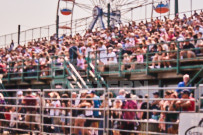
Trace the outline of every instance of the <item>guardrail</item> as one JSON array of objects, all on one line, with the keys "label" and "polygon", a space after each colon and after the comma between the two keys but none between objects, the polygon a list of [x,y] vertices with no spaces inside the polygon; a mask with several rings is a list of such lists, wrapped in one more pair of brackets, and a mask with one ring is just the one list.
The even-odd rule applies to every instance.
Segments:
[{"label": "guardrail", "polygon": [[[178,134],[178,126],[179,122],[178,117],[180,113],[190,113],[201,112],[202,110],[200,101],[203,99],[199,94],[203,94],[203,87],[201,84],[198,89],[195,87],[157,87],[151,88],[147,87],[131,88],[112,88],[104,89],[106,88],[86,89],[46,89],[41,92],[40,90],[3,90],[9,93],[9,97],[3,97],[1,94],[1,102],[0,106],[1,112],[0,124],[0,129],[4,129],[4,133],[9,131],[12,134],[26,132],[30,133],[51,134],[49,133],[72,134],[97,134],[101,135],[106,134],[132,134],[130,133],[143,134],[170,135]],[[181,89],[184,93],[181,99],[177,97],[174,90]],[[186,90],[194,92],[194,98],[189,98]],[[185,103],[193,104],[192,108],[187,110]],[[160,92],[160,97],[153,97],[153,92]],[[118,93],[122,94],[124,91],[124,95],[111,96]],[[161,93],[165,96],[161,99]],[[143,98],[139,95],[146,96]],[[5,103],[2,101],[7,100]]]},{"label": "guardrail", "polygon": [[[148,75],[157,71],[170,71],[174,70],[178,74],[182,71],[180,70],[189,69],[200,69],[202,68],[203,54],[197,51],[199,51],[203,49],[202,47],[199,48],[183,49],[183,44],[186,40],[185,41],[178,41],[180,42],[175,41],[149,45],[137,45],[133,47],[127,48],[123,47],[119,48],[114,48],[110,53],[108,49],[104,50],[89,52],[88,57],[88,67],[92,67],[89,65],[94,64],[95,68],[94,73],[95,71],[95,75],[99,74],[103,75],[107,75],[116,74],[119,76],[122,76],[122,73],[145,73]],[[164,48],[162,47],[167,44],[168,50],[159,50],[159,48]],[[157,50],[156,51],[150,50],[151,45],[152,46],[157,46]],[[203,39],[197,39],[193,40],[188,40],[186,41],[190,42],[194,42]],[[171,44],[175,44],[174,45],[173,49],[169,48]],[[111,53],[112,52],[115,54],[112,56],[106,56]],[[169,58],[169,54],[174,54],[174,56]],[[191,64],[187,64],[188,62],[196,62],[196,65],[195,63]],[[159,68],[155,68],[155,65],[158,63]],[[191,53],[191,57],[190,57],[186,54]],[[89,71],[93,70],[90,68],[88,68],[88,72]],[[161,55],[161,58],[159,58],[159,55]],[[185,65],[180,63],[186,63]],[[114,59],[115,60],[110,60],[110,59]],[[145,50],[146,52],[142,51]]]},{"label": "guardrail", "polygon": [[[21,37],[20,44],[22,45],[26,45],[28,42],[40,39],[45,38],[48,40],[51,38],[49,37],[56,33],[56,26],[55,24],[51,24],[49,25],[43,26],[29,29],[20,31],[20,36]],[[87,22],[90,22],[91,17],[84,17],[86,18],[77,19],[73,21],[73,33],[75,34],[79,32],[83,34],[88,29],[88,25]],[[0,47],[9,47],[12,40],[14,41],[15,46],[17,46],[18,42],[18,32],[14,32],[16,33],[12,33],[3,35],[0,36]],[[170,18],[174,18],[174,13],[172,13],[168,15],[163,15],[161,14],[152,18],[147,18],[146,16],[141,19],[131,20],[135,22],[145,21],[149,21],[152,19],[161,18],[159,17],[169,16]],[[194,13],[194,11],[200,12],[203,9],[196,9],[196,10],[180,12],[179,15],[180,16],[184,14]],[[61,26],[66,25],[66,26],[71,24],[70,20],[65,22],[61,22],[60,25]],[[59,30],[59,35],[70,33],[68,31],[70,30],[61,30],[60,32]],[[125,21],[122,23],[130,23],[130,21],[123,20]],[[84,23],[81,23],[82,22]]]}]

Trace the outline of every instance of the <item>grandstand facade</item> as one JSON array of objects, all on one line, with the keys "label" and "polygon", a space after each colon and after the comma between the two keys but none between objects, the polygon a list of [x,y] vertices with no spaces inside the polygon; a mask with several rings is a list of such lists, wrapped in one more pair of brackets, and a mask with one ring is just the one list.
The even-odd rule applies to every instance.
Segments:
[{"label": "grandstand facade", "polygon": [[[9,132],[10,134],[25,133],[48,134],[52,133],[67,134],[109,135],[142,134],[162,134],[166,135],[173,134],[202,133],[202,100],[203,88],[202,84],[203,78],[203,11],[196,11],[190,16],[186,16],[180,17],[178,14],[172,19],[165,17],[163,19],[156,18],[149,21],[131,22],[127,25],[95,31],[87,30],[84,35],[78,32],[75,36],[63,34],[58,40],[56,34],[51,35],[47,38],[44,37],[29,41],[25,44],[20,44],[16,45],[13,41],[9,46],[0,49],[1,58],[0,68],[2,81],[1,85],[2,91],[0,102],[0,127],[2,133]],[[194,119],[200,122],[195,125],[200,129],[193,129],[194,125],[183,130],[184,124],[180,124],[182,117],[187,118],[187,113],[195,116],[190,116],[190,120]]]}]

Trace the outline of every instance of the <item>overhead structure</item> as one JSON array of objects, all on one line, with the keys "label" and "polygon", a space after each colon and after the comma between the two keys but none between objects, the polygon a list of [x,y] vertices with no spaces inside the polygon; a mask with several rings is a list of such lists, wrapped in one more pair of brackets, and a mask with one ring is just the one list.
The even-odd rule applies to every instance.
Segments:
[{"label": "overhead structure", "polygon": [[[73,22],[73,20],[79,20],[74,22],[75,25],[71,25],[71,29],[80,29],[80,27],[84,27],[85,26],[81,23],[86,24],[86,29],[92,30],[96,27],[97,28],[104,29],[108,27],[114,27],[122,23],[126,23],[132,20],[132,18],[125,14],[132,11],[132,9],[137,8],[142,6],[148,2],[148,0],[62,0],[60,1],[65,1],[66,5],[66,8],[62,9],[61,12],[64,15],[71,15],[71,22]],[[71,4],[74,8],[70,9]],[[84,18],[89,18],[87,19],[82,19]],[[107,19],[109,19],[108,23]]]}]

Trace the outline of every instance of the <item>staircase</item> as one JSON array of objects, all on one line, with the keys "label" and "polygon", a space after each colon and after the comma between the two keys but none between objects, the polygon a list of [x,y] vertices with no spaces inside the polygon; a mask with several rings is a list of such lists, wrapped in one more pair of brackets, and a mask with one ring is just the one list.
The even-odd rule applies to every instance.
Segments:
[{"label": "staircase", "polygon": [[[87,78],[86,71],[82,70],[76,70],[76,68],[68,61],[64,61],[64,65],[63,66],[59,66],[53,65],[52,68],[52,74],[51,88],[53,89],[58,88],[55,86],[59,85],[63,87],[61,88],[68,89],[74,89],[91,88],[92,86],[92,84],[87,82]],[[56,72],[62,73],[64,74],[59,74]]]}]

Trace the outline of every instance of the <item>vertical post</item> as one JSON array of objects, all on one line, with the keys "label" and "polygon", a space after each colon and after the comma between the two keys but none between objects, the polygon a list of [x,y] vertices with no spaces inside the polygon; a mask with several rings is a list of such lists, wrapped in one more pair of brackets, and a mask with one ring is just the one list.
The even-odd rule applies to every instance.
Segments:
[{"label": "vertical post", "polygon": [[190,0],[190,4],[191,8],[190,6],[191,10],[191,17],[192,15],[192,0]]},{"label": "vertical post", "polygon": [[149,46],[147,46],[146,61],[146,74],[149,75]]},{"label": "vertical post", "polygon": [[109,2],[107,7],[108,11],[107,20],[108,28],[110,28],[110,4]]},{"label": "vertical post", "polygon": [[133,21],[133,8],[131,8],[131,21]]},{"label": "vertical post", "polygon": [[48,24],[48,39],[46,40],[49,40],[50,35],[49,30],[50,32],[50,28]]},{"label": "vertical post", "polygon": [[89,82],[89,78],[90,66],[90,61],[91,63],[90,56],[90,52],[88,52],[87,63],[88,64],[87,71],[87,79]]},{"label": "vertical post", "polygon": [[24,41],[26,45],[26,30],[25,32],[25,40]]},{"label": "vertical post", "polygon": [[5,48],[6,46],[7,41],[6,43],[7,38],[7,35],[5,35]]},{"label": "vertical post", "polygon": [[145,22],[147,19],[147,5],[145,5]]},{"label": "vertical post", "polygon": [[121,54],[122,56],[122,49],[121,47],[119,54],[119,74],[120,78],[122,75],[121,66],[122,68],[121,56],[122,58]]},{"label": "vertical post", "polygon": [[22,70],[21,81],[24,82],[24,58],[22,61]]},{"label": "vertical post", "polygon": [[22,26],[18,25],[18,44],[20,44],[20,31],[21,27]]},{"label": "vertical post", "polygon": [[8,62],[9,66],[8,71],[7,75],[8,73],[8,83],[10,83],[10,68],[13,68],[11,67],[10,66],[10,62]]},{"label": "vertical post", "polygon": [[152,0],[152,7],[151,16],[151,20],[153,17],[153,13],[154,7],[153,3],[154,5],[154,0]]},{"label": "vertical post", "polygon": [[41,38],[41,26],[40,28],[40,40]]},{"label": "vertical post", "polygon": [[[162,97],[164,97],[163,93],[163,89],[159,89],[159,93],[160,97],[164,98]],[[163,87],[163,81],[161,79],[157,82],[159,83],[159,87]]]},{"label": "vertical post", "polygon": [[180,45],[178,41],[177,46],[177,63],[176,61],[177,65],[176,70],[177,70],[177,74],[181,73],[180,72]]},{"label": "vertical post", "polygon": [[60,0],[58,0],[57,10],[56,15],[56,33],[57,43],[57,45],[59,41],[58,38],[58,32],[59,28],[58,30],[59,24],[59,10]]},{"label": "vertical post", "polygon": [[177,10],[179,10],[178,7],[178,0],[175,0],[175,17],[176,15],[179,11]]},{"label": "vertical post", "polygon": [[37,81],[39,81],[40,71],[39,64],[39,60],[38,58],[37,69]]},{"label": "vertical post", "polygon": [[34,29],[32,29],[32,40],[33,42],[34,30]]},{"label": "vertical post", "polygon": [[59,35],[58,37],[59,33],[59,15],[57,15],[56,24],[56,33],[57,45],[59,42]]}]

